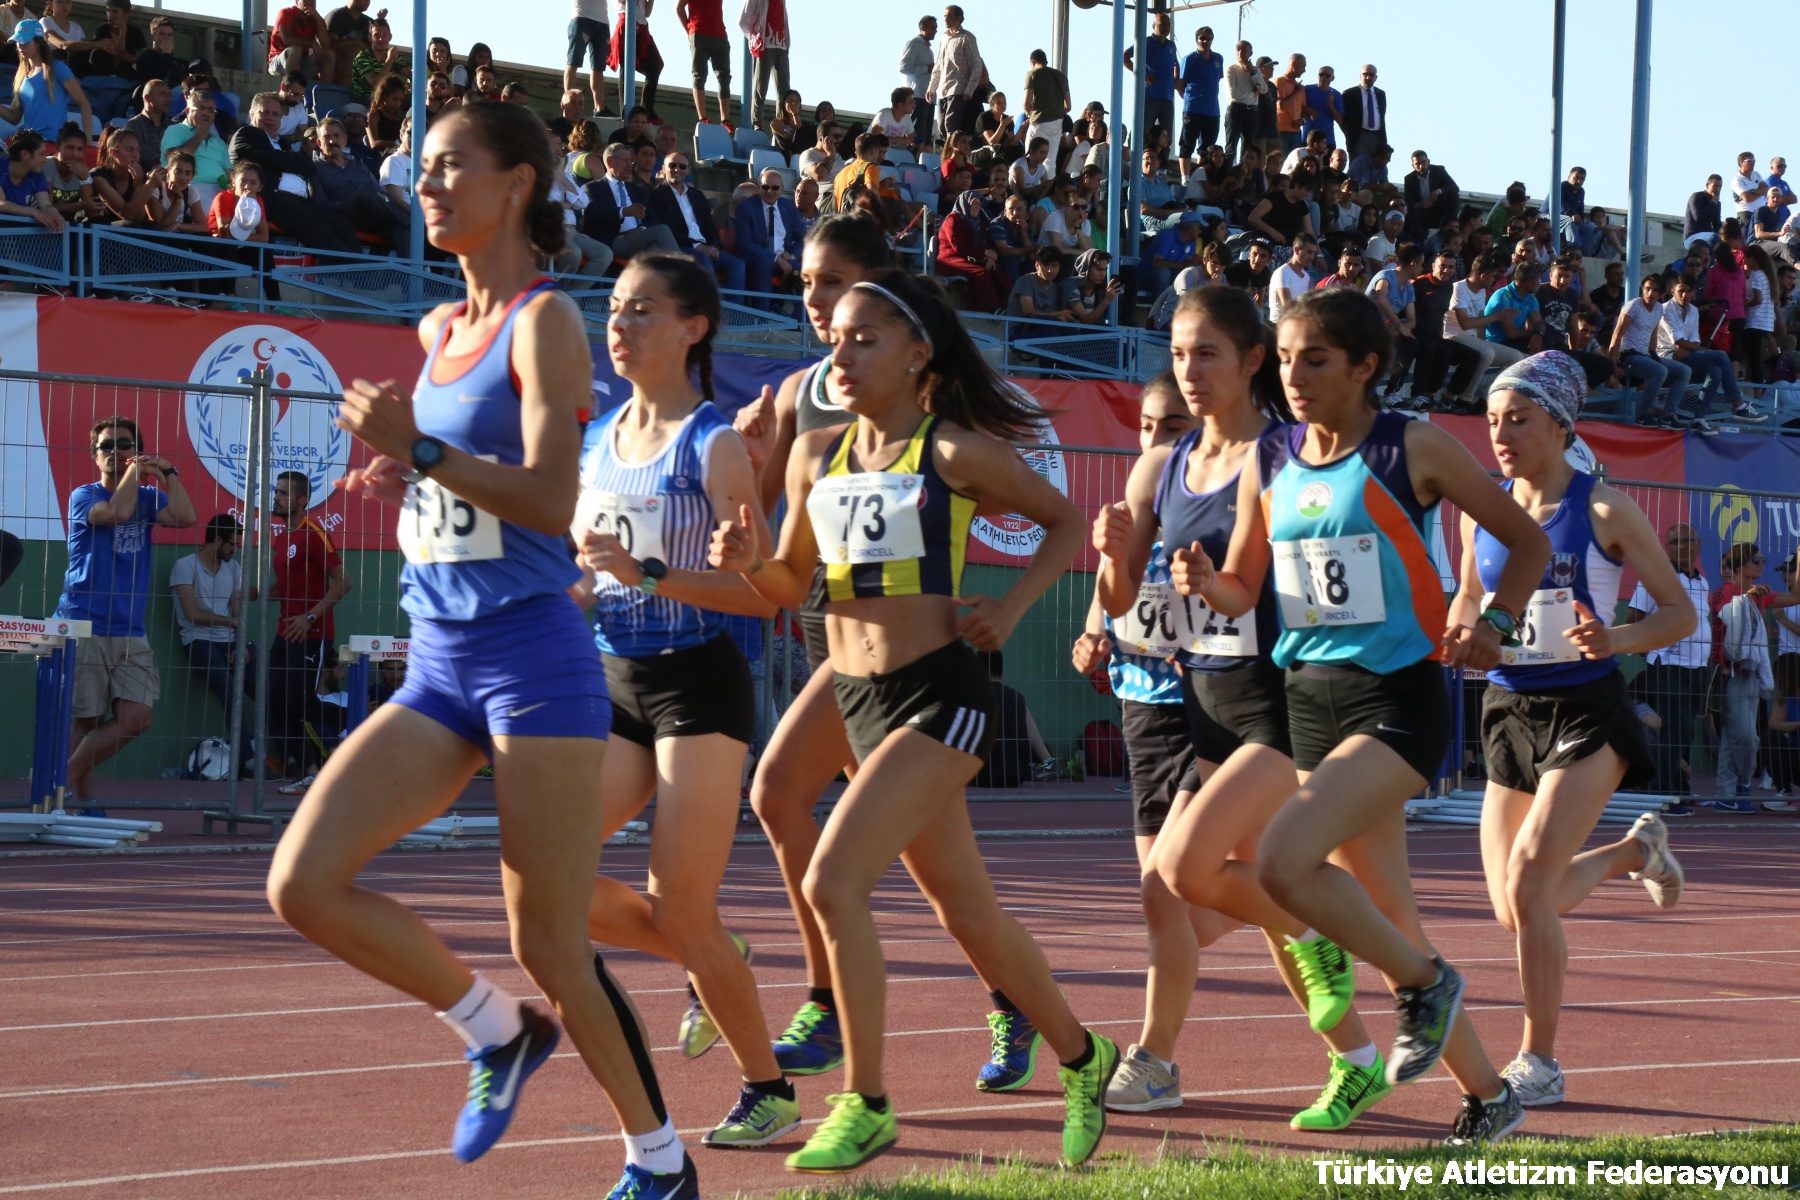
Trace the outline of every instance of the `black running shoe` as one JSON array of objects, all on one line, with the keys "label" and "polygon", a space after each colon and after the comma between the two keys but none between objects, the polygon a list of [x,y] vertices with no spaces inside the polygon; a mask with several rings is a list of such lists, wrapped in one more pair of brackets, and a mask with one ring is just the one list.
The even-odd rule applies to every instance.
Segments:
[{"label": "black running shoe", "polygon": [[1391,1086],[1409,1082],[1427,1073],[1440,1058],[1459,1010],[1464,984],[1461,975],[1440,958],[1432,960],[1439,966],[1438,980],[1424,988],[1400,988],[1396,997],[1398,1025],[1395,1043],[1387,1061],[1387,1079]]}]

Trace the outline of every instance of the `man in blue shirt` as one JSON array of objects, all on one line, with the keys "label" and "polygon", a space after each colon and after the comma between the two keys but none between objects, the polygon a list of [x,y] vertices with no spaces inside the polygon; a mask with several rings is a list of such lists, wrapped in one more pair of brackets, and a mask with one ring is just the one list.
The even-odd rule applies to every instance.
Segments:
[{"label": "man in blue shirt", "polygon": [[[1171,35],[1173,21],[1167,12],[1157,12],[1152,19],[1152,33],[1144,43],[1146,140],[1151,130],[1159,126],[1174,133],[1174,98],[1176,89],[1181,83],[1180,58]],[[1129,50],[1124,61],[1127,69],[1134,69]]]},{"label": "man in blue shirt", "polygon": [[1512,282],[1494,292],[1487,301],[1484,315],[1502,314],[1500,321],[1485,326],[1483,332],[1486,340],[1502,344],[1526,354],[1538,352],[1543,322],[1537,291],[1543,272],[1537,261],[1522,261],[1514,265]]},{"label": "man in blue shirt", "polygon": [[[76,488],[69,499],[68,566],[56,617],[92,621],[92,636],[78,641],[68,786],[75,807],[93,794],[93,769],[148,729],[161,685],[145,629],[145,612],[151,588],[152,526],[192,527],[196,510],[168,460],[142,452],[136,423],[118,415],[100,421],[91,431],[91,447],[101,480]],[[84,807],[88,816],[104,814]]]},{"label": "man in blue shirt", "polygon": [[1164,178],[1162,157],[1156,150],[1146,147],[1141,156],[1141,171],[1134,188],[1139,209],[1140,234],[1150,238],[1178,220],[1187,211],[1182,201],[1182,189]]},{"label": "man in blue shirt", "polygon": [[1317,83],[1304,87],[1306,107],[1314,114],[1304,119],[1302,126],[1303,136],[1320,130],[1325,134],[1327,148],[1335,148],[1338,144],[1335,137],[1336,127],[1343,123],[1342,93],[1332,86],[1335,76],[1333,67],[1323,66],[1318,69]]},{"label": "man in blue shirt", "polygon": [[1197,50],[1187,56],[1181,71],[1183,98],[1183,119],[1178,146],[1184,183],[1192,168],[1192,161],[1197,149],[1202,152],[1217,143],[1220,123],[1219,91],[1226,65],[1222,56],[1212,50],[1214,35],[1211,27],[1203,26],[1196,32]]}]

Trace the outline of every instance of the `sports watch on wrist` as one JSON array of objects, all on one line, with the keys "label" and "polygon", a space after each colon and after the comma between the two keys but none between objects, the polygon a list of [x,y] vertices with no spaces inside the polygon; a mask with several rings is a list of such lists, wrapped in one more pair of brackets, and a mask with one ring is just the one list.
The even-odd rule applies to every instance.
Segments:
[{"label": "sports watch on wrist", "polygon": [[653,596],[657,594],[658,583],[668,574],[668,566],[658,558],[650,557],[638,561],[642,577],[636,588],[641,592]]},{"label": "sports watch on wrist", "polygon": [[1490,606],[1481,613],[1479,619],[1493,629],[1498,636],[1502,647],[1516,647],[1522,644],[1518,633],[1518,619],[1509,611],[1499,606]]},{"label": "sports watch on wrist", "polygon": [[432,436],[420,436],[412,445],[410,454],[413,474],[416,478],[408,480],[416,483],[418,478],[423,478],[444,461],[446,446],[444,442]]}]

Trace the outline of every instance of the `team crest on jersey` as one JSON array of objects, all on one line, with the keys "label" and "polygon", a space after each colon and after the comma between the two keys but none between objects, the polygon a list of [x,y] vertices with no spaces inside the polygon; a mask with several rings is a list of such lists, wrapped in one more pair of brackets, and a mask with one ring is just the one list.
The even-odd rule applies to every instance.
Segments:
[{"label": "team crest on jersey", "polygon": [[1316,519],[1324,515],[1332,501],[1333,493],[1329,484],[1322,482],[1315,482],[1302,487],[1297,498],[1297,510],[1300,515],[1309,519]]},{"label": "team crest on jersey", "polygon": [[918,477],[906,475],[901,477],[900,487],[903,491],[911,489],[918,485]]},{"label": "team crest on jersey", "polygon": [[1552,587],[1565,588],[1572,586],[1575,578],[1577,562],[1576,553],[1554,553],[1549,568],[1549,577]]}]

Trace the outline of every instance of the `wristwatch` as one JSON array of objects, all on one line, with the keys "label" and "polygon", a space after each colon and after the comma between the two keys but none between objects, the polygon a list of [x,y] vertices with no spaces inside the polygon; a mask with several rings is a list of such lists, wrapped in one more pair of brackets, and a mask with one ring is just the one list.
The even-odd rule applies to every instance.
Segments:
[{"label": "wristwatch", "polygon": [[637,587],[640,592],[652,596],[656,595],[659,581],[667,576],[668,566],[659,558],[649,557],[638,562],[642,577]]},{"label": "wristwatch", "polygon": [[1498,636],[1501,644],[1506,647],[1516,647],[1522,644],[1519,635],[1517,618],[1508,610],[1499,606],[1490,606],[1481,613],[1479,619],[1493,629]]},{"label": "wristwatch", "polygon": [[413,475],[418,478],[408,479],[411,483],[426,476],[444,461],[446,446],[442,440],[429,436],[420,436],[411,446],[411,459]]}]

